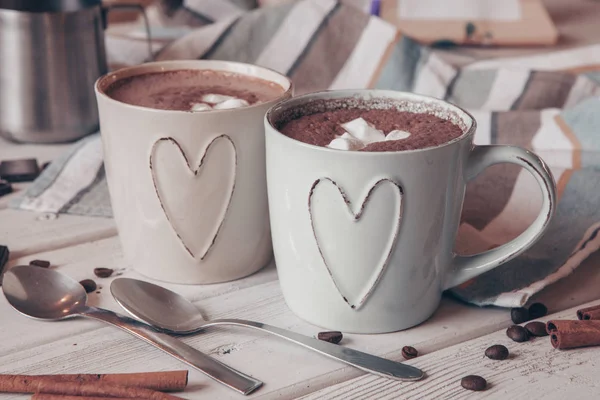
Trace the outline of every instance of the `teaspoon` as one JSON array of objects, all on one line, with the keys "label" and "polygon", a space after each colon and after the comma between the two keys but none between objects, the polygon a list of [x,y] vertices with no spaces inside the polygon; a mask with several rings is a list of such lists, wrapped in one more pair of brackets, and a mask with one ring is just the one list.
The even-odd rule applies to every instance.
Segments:
[{"label": "teaspoon", "polygon": [[223,325],[231,325],[248,327],[272,334],[363,370],[387,378],[404,381],[416,381],[424,377],[423,371],[411,366],[338,345],[319,340],[290,331],[258,322],[236,319],[221,319],[210,321],[204,321],[197,308],[183,296],[160,286],[144,281],[128,278],[118,278],[111,283],[111,292],[118,303],[133,316],[149,324],[166,332],[176,334],[190,334],[198,332],[212,326]]},{"label": "teaspoon", "polygon": [[54,321],[80,316],[98,320],[117,327],[151,344],[204,373],[213,379],[242,394],[249,394],[261,386],[262,382],[235,370],[215,360],[175,338],[155,330],[151,327],[131,318],[120,315],[108,310],[87,306],[87,294],[83,288],[78,282],[63,274],[50,270],[33,266],[15,266],[5,273],[2,284],[4,294],[9,303],[20,313],[35,319]]}]

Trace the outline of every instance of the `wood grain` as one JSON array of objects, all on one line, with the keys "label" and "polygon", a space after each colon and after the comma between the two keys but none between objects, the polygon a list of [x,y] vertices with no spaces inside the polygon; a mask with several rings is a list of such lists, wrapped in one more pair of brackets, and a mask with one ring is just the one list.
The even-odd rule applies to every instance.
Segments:
[{"label": "wood grain", "polygon": [[[555,399],[575,398],[582,399],[598,398],[600,394],[600,384],[597,379],[597,360],[600,355],[600,347],[566,351],[553,350],[548,337],[536,338],[526,343],[515,343],[507,337],[503,329],[491,334],[479,337],[412,360],[407,363],[424,369],[428,376],[424,381],[412,383],[393,382],[371,376],[365,376],[315,392],[301,400],[325,400],[342,399],[347,400],[371,398],[384,399],[414,398],[451,399],[457,398],[516,399],[534,398]],[[469,392],[460,386],[460,378],[471,374],[480,375],[488,381],[488,389],[482,393]],[[485,349],[494,344],[502,344],[508,347],[511,354],[507,360],[495,361],[484,357]],[[577,308],[572,308],[542,319],[574,318]],[[599,300],[587,304],[600,304]]]},{"label": "wood grain", "polygon": [[[7,373],[97,373],[176,369],[183,365],[159,351],[117,330],[94,322],[80,319],[55,323],[44,323],[28,319],[12,311],[0,295],[0,336],[3,340],[0,350],[0,371]],[[266,382],[266,386],[256,393],[257,398],[292,399],[346,380],[350,386],[363,372],[305,350],[297,346],[259,332],[240,328],[213,328],[202,334],[183,339],[188,343]],[[391,334],[379,335],[345,335],[343,345],[402,361],[401,348],[405,345],[415,346],[423,354],[429,354],[504,328],[510,324],[509,313],[504,309],[471,307],[445,297],[440,308],[430,320],[415,328]],[[272,265],[245,279],[214,285],[196,286],[158,283],[182,294],[195,303],[205,318],[238,317],[257,320],[313,336],[321,329],[304,322],[293,315],[286,305],[280,291],[275,269]],[[113,267],[125,276],[146,279],[135,272],[122,258],[118,237],[111,238],[11,259],[11,265],[26,263],[34,258],[50,260],[59,271],[77,279],[94,278],[102,288],[89,296],[91,304],[122,312],[110,295],[109,286],[114,277],[103,279],[93,277],[93,267]],[[549,289],[539,297],[552,309],[578,306],[589,297],[596,298],[600,277],[598,257],[594,257],[574,275],[561,282],[560,292]],[[192,398],[203,396],[228,399],[239,397],[194,371],[190,376],[190,392],[183,395]]]},{"label": "wood grain", "polygon": [[61,248],[92,241],[117,235],[114,220],[105,218],[85,217],[61,214],[54,219],[47,219],[44,214],[11,209],[2,209],[0,213],[0,243],[8,246],[11,252],[11,258],[21,257],[49,250]]}]

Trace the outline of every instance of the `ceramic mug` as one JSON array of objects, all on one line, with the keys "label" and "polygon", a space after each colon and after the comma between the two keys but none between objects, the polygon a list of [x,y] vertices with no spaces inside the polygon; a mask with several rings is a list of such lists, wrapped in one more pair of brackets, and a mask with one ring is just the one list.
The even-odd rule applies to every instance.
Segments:
[{"label": "ceramic mug", "polygon": [[[426,320],[437,309],[443,291],[500,265],[515,257],[533,244],[545,230],[555,210],[556,186],[550,171],[539,157],[525,149],[509,146],[473,146],[476,121],[465,111],[441,100],[402,92],[367,90],[348,90],[307,94],[283,102],[270,109],[265,118],[268,193],[275,260],[284,297],[292,311],[310,323],[329,329],[358,333],[380,333],[406,329]],[[398,152],[371,152],[343,151],[310,145],[287,137],[278,131],[279,122],[309,102],[349,97],[362,99],[385,98],[402,108],[428,110],[440,116],[451,117],[464,131],[461,137],[436,147]],[[527,230],[511,242],[490,251],[467,257],[456,255],[453,250],[459,225],[466,184],[486,168],[496,163],[514,163],[524,168],[534,175],[543,193],[543,204],[539,215]]]},{"label": "ceramic mug", "polygon": [[[228,281],[249,275],[268,263],[272,255],[266,188],[263,116],[278,101],[291,96],[292,84],[288,78],[268,69],[242,63],[192,60],[148,63],[110,73],[99,79],[95,86],[98,103],[106,173],[112,207],[124,253],[132,268],[149,277],[170,282],[196,284]],[[233,72],[280,84],[285,91],[278,99],[237,109],[195,112],[153,109],[122,103],[107,96],[105,90],[112,82],[141,74],[174,70],[208,70]]]}]

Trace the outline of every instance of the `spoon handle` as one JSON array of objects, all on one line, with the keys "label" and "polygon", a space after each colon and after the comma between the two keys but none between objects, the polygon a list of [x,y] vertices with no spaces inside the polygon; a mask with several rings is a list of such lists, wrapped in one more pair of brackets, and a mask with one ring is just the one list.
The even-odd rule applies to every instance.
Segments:
[{"label": "spoon handle", "polygon": [[240,372],[208,356],[186,344],[180,340],[171,336],[157,331],[149,326],[131,318],[123,316],[108,310],[92,307],[86,307],[79,315],[101,321],[117,327],[151,344],[178,359],[199,370],[211,378],[246,396],[261,386],[262,382]]},{"label": "spoon handle", "polygon": [[220,319],[207,322],[203,325],[203,328],[219,325],[232,325],[249,327],[264,331],[308,348],[329,357],[376,375],[391,379],[405,381],[415,381],[423,378],[425,374],[421,370],[411,366],[338,345],[316,339],[284,329],[258,322],[235,319]]}]

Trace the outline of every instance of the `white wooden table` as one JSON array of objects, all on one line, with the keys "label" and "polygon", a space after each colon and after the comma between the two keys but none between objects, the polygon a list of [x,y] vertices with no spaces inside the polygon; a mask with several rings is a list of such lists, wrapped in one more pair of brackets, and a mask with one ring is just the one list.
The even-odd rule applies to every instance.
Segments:
[{"label": "white wooden table", "polygon": [[[505,327],[511,325],[509,312],[504,309],[473,307],[445,297],[441,306],[430,320],[417,327],[402,332],[380,335],[345,335],[344,345],[396,360],[402,360],[401,348],[407,344],[416,347],[422,356],[407,362],[425,370],[428,376],[424,381],[413,383],[396,382],[372,376],[279,339],[251,330],[235,328],[213,329],[184,341],[226,363],[264,381],[265,385],[250,397],[258,399],[323,399],[488,398],[515,399],[519,398],[572,399],[600,398],[600,384],[597,379],[600,348],[565,351],[553,350],[547,337],[520,344],[512,342],[504,334]],[[0,373],[50,374],[55,373],[111,373],[186,369],[185,365],[125,333],[97,322],[79,319],[53,323],[35,321],[17,314],[0,295]],[[101,285],[100,294],[90,294],[90,303],[122,312],[109,293],[111,278],[99,279],[92,274],[95,267],[124,268],[123,276],[142,278],[123,261],[114,222],[109,219],[69,216],[46,219],[37,214],[7,209],[7,201],[16,194],[0,198],[0,244],[8,245],[11,251],[9,266],[25,264],[34,259],[50,260],[57,270],[76,279],[93,278]],[[191,299],[210,318],[242,318],[253,319],[314,336],[320,329],[295,317],[284,303],[278,284],[276,270],[272,264],[248,278],[228,283],[203,286],[165,285]],[[547,304],[553,317],[575,318],[575,308],[583,304],[600,304],[600,255],[595,255],[569,277],[548,288],[535,298]],[[190,399],[239,399],[243,397],[219,385],[197,372],[191,370],[189,388],[181,396]],[[53,159],[65,150],[66,146],[20,146],[0,140],[0,159],[36,157],[42,162]],[[477,373],[488,380],[490,387],[485,393],[468,392],[460,387],[460,377]],[[492,361],[483,357],[484,348],[497,343],[507,345],[514,356],[504,361]],[[4,394],[0,399],[20,399],[26,396]]]}]

